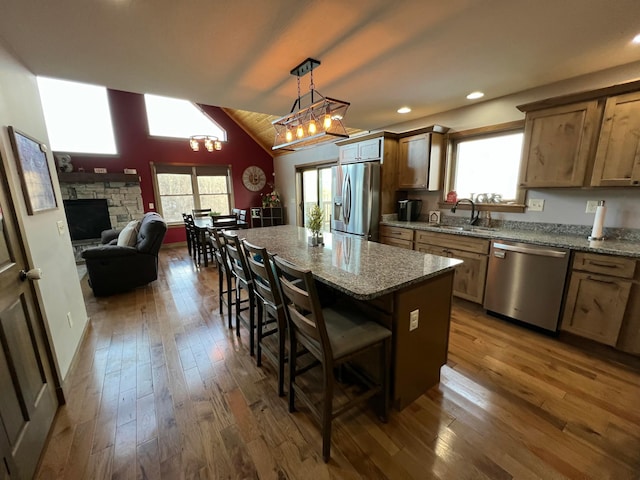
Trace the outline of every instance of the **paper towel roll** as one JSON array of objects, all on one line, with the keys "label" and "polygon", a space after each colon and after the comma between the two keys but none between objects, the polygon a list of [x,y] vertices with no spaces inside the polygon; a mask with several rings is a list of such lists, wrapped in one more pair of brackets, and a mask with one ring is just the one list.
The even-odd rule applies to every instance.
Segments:
[{"label": "paper towel roll", "polygon": [[597,206],[595,215],[594,222],[591,234],[588,238],[590,240],[601,240],[604,238],[603,233],[603,228],[606,211],[606,206],[604,205],[605,201],[599,201]]}]

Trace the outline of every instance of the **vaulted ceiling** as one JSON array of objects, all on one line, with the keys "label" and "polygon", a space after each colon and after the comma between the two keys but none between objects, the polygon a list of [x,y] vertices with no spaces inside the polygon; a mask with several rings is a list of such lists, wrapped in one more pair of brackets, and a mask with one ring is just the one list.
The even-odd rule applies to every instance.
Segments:
[{"label": "vaulted ceiling", "polygon": [[[314,83],[320,93],[352,103],[344,122],[353,130],[377,129],[469,104],[465,96],[473,90],[482,90],[491,99],[560,80],[640,60],[640,46],[630,42],[640,31],[640,0],[404,0],[276,0],[262,1],[192,0],[180,2],[165,0],[58,0],[50,3],[38,0],[2,1],[0,17],[0,37],[9,50],[36,74],[91,83],[131,92],[160,94],[223,107],[269,150],[274,138],[270,121],[288,112],[297,94],[296,79],[288,71],[310,56],[323,62],[314,72]],[[402,106],[412,107],[412,112],[403,116],[395,111]],[[301,79],[303,93],[308,90],[308,75]]]}]

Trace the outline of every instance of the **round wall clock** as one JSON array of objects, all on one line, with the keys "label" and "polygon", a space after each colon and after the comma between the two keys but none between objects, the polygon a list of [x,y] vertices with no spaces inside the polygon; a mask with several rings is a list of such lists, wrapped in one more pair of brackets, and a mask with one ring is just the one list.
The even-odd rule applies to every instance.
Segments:
[{"label": "round wall clock", "polygon": [[254,166],[250,166],[243,171],[242,178],[243,184],[248,190],[253,191],[258,191],[264,188],[266,181],[266,176],[264,172],[260,167]]}]

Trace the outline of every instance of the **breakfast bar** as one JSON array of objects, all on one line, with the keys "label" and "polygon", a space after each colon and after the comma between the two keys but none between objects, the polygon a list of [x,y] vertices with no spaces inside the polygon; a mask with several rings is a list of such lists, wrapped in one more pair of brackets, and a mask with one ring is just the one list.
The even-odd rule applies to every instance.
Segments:
[{"label": "breakfast bar", "polygon": [[441,367],[446,363],[454,270],[461,260],[401,249],[365,240],[355,236],[336,233],[324,233],[324,244],[316,247],[309,246],[307,241],[308,231],[300,227],[286,225],[238,231],[238,235],[254,244],[264,246],[268,251],[312,272],[316,280],[355,300],[370,312],[371,316],[391,329],[393,334],[391,388],[391,396],[394,407],[401,410],[439,381]]}]

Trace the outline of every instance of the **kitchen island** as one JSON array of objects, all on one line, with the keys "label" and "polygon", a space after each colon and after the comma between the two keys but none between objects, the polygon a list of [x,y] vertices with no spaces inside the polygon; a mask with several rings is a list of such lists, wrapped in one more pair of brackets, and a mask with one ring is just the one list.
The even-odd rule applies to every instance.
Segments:
[{"label": "kitchen island", "polygon": [[299,266],[311,270],[317,281],[358,302],[377,320],[392,330],[393,336],[392,349],[391,396],[394,407],[401,410],[439,381],[441,367],[446,363],[447,355],[454,269],[463,262],[456,259],[405,250],[338,233],[324,234],[324,245],[316,247],[307,246],[308,231],[300,227],[287,225],[239,231],[238,235]]}]

